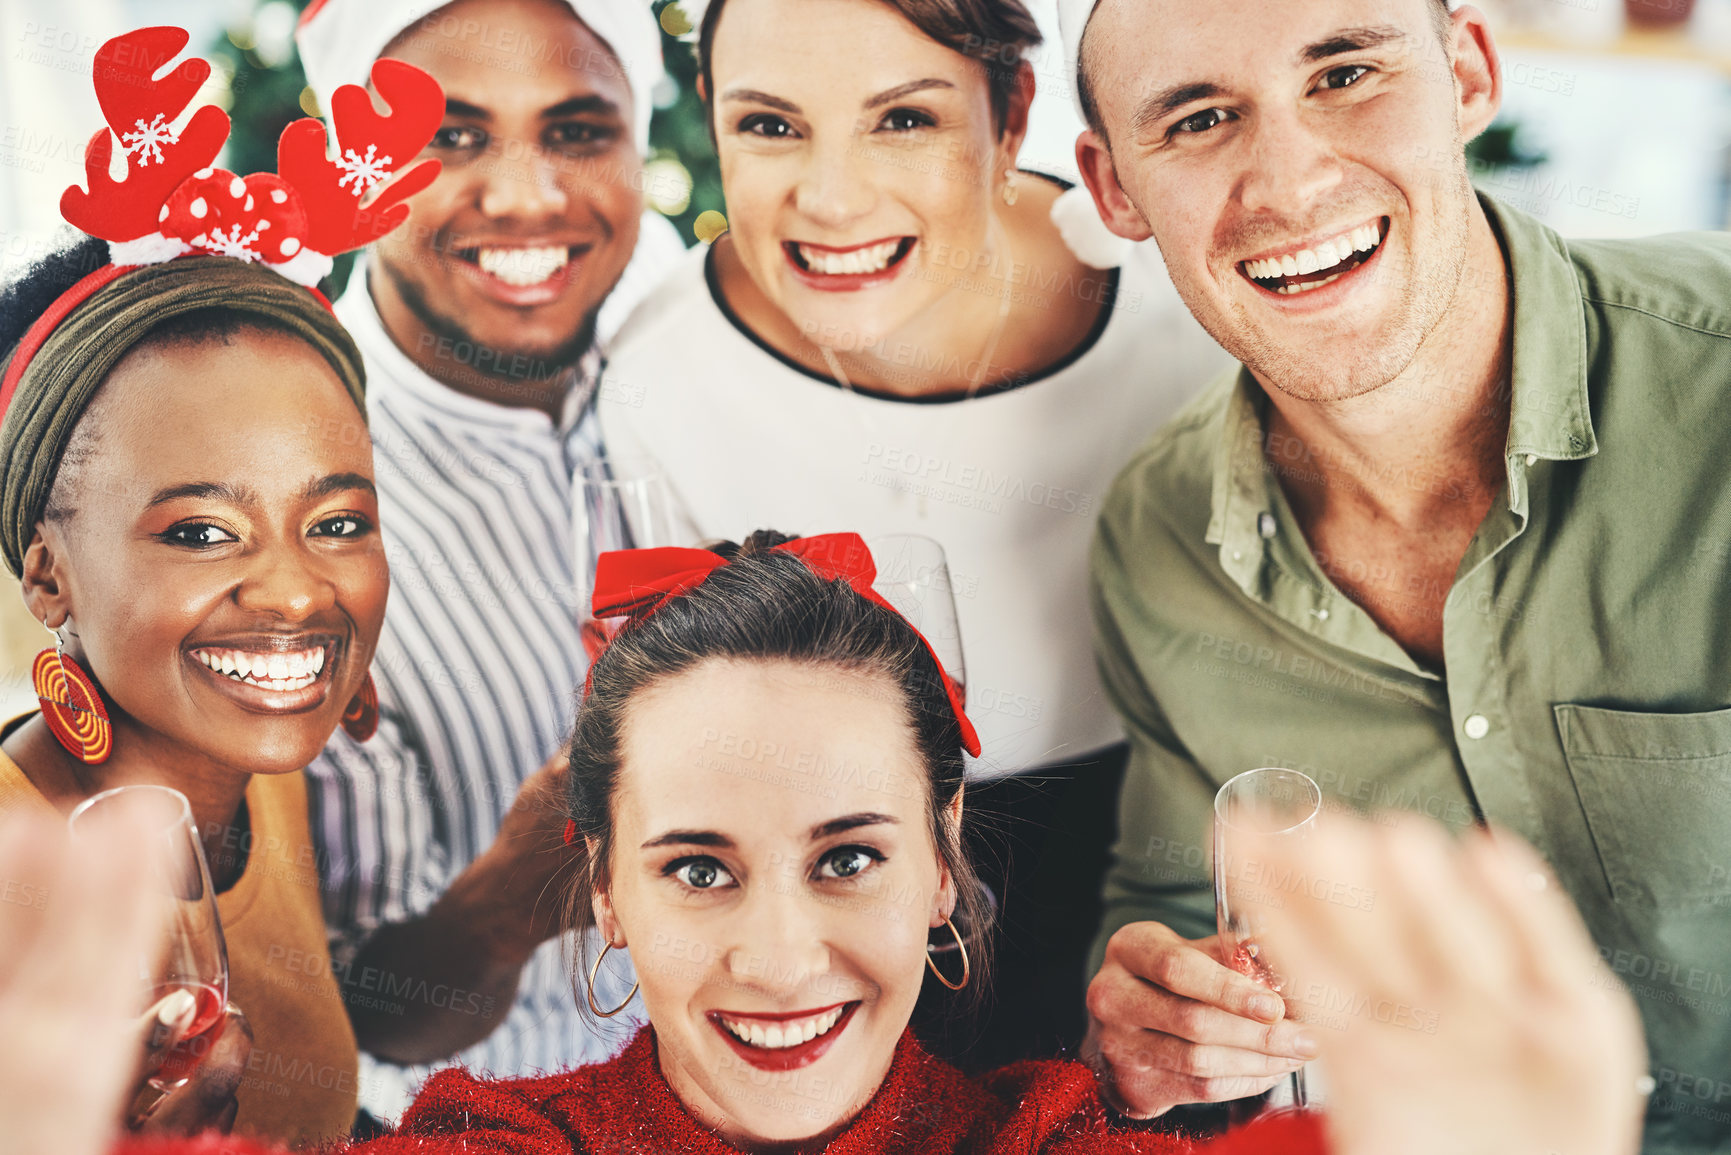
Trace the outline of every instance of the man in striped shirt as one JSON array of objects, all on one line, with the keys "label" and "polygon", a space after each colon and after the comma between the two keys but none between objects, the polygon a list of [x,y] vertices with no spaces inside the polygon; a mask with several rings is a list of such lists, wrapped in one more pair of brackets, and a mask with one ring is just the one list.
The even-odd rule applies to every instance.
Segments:
[{"label": "man in striped shirt", "polygon": [[[379,733],[362,745],[340,734],[308,772],[336,968],[363,1051],[361,1106],[380,1118],[395,1117],[430,1064],[451,1061],[506,1076],[602,1059],[635,1027],[628,1012],[606,1036],[579,1016],[563,952],[564,888],[577,862],[562,841],[562,746],[586,664],[578,633],[578,597],[590,552],[573,527],[574,477],[600,452],[593,403],[600,362],[596,341],[681,249],[667,222],[643,215],[641,180],[653,83],[661,76],[658,32],[646,0],[314,0],[297,33],[304,65],[322,108],[338,84],[363,82],[373,59],[388,54],[425,68],[445,87],[447,115],[426,154],[443,161],[441,176],[416,199],[407,226],[372,248],[336,308],[367,359],[369,416],[392,593],[373,671],[382,709]],[[597,997],[613,1006],[630,990],[629,966],[610,964]]]}]

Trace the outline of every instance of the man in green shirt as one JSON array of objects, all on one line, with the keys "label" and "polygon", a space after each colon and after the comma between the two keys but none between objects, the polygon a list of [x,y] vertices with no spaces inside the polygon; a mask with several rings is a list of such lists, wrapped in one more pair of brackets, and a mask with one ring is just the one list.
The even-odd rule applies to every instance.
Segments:
[{"label": "man in green shirt", "polygon": [[1120,1109],[1141,1116],[1267,1091],[1314,1050],[1305,1025],[1215,956],[1208,863],[1213,794],[1232,775],[1267,764],[1301,768],[1321,783],[1328,806],[1415,809],[1456,827],[1487,820],[1516,831],[1547,856],[1644,1015],[1653,1081],[1644,1144],[1650,1155],[1731,1148],[1731,511],[1731,238],[1703,235],[1576,244],[1471,190],[1463,145],[1493,120],[1502,87],[1496,50],[1481,14],[1433,0],[1064,0],[1060,9],[1090,130],[1077,143],[1083,175],[1114,232],[1157,241],[1187,306],[1243,367],[1202,396],[1129,465],[1103,509],[1093,560],[1100,664],[1133,742],[1089,1001],[1091,1050]]}]

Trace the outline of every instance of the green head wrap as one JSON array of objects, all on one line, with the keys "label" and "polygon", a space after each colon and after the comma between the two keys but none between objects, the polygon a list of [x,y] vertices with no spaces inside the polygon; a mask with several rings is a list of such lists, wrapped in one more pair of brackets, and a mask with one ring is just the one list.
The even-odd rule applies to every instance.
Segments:
[{"label": "green head wrap", "polygon": [[364,372],[361,355],[344,328],[318,298],[303,287],[263,267],[222,257],[197,257],[143,266],[104,285],[63,319],[31,359],[0,424],[0,553],[12,574],[21,575],[24,555],[47,505],[63,454],[81,416],[113,367],[160,324],[195,310],[220,309],[234,316],[257,318],[299,337],[321,353],[344,384],[365,419]]}]

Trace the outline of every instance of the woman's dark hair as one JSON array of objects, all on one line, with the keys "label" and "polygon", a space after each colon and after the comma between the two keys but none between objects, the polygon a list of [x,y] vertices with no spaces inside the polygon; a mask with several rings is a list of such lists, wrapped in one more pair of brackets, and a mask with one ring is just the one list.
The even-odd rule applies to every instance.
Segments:
[{"label": "woman's dark hair", "polygon": [[[22,275],[0,287],[0,366],[4,365],[31,325],[80,280],[111,262],[108,242],[82,233],[66,246],[50,252],[29,266]],[[242,330],[278,332],[294,337],[293,330],[259,314],[212,306],[175,315],[152,328],[138,345],[219,342],[226,343]],[[100,420],[80,420],[55,469],[55,484],[44,516],[52,520],[66,518],[74,511],[68,498],[77,485],[76,476],[97,450]],[[84,412],[87,416],[103,403],[100,389]]]},{"label": "woman's dark hair", "polygon": [[[1011,96],[1026,53],[1044,41],[1036,21],[1021,0],[880,0],[934,41],[982,64],[986,71],[994,126],[1001,135],[1005,126]],[[710,0],[699,29],[699,66],[706,100],[712,110],[716,93],[710,68],[714,38],[726,0]]]},{"label": "woman's dark hair", "polygon": [[620,769],[620,736],[629,702],[645,688],[713,659],[785,660],[883,676],[894,684],[927,773],[930,833],[958,893],[953,921],[964,938],[973,971],[962,1008],[971,1010],[988,984],[991,906],[963,848],[962,831],[948,824],[943,813],[963,788],[962,734],[936,664],[915,629],[899,615],[860,596],[845,580],[825,580],[794,555],[772,548],[793,539],[766,529],[750,536],[742,546],[726,542],[711,548],[730,560],[693,590],[664,602],[652,615],[627,623],[592,667],[588,692],[580,704],[570,752],[569,811],[578,831],[596,847],[572,895],[573,919],[581,929],[593,924],[590,896],[607,885],[612,848],[613,800]]},{"label": "woman's dark hair", "polygon": [[66,291],[83,278],[109,263],[108,242],[80,233],[73,243],[48,253],[33,263],[17,278],[0,287],[0,360],[5,357],[33,323]]}]

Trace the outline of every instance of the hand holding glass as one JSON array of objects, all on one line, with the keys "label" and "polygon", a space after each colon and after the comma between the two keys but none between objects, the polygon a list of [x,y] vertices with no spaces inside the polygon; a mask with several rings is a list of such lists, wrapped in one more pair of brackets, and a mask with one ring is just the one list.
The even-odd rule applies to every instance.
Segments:
[{"label": "hand holding glass", "polygon": [[[1280,994],[1285,988],[1285,978],[1265,954],[1261,942],[1265,912],[1282,898],[1254,857],[1254,846],[1270,839],[1287,846],[1312,836],[1321,807],[1321,791],[1315,782],[1302,772],[1281,768],[1260,768],[1237,775],[1219,788],[1214,805],[1214,873],[1218,938],[1226,965]],[[1302,1109],[1308,1102],[1304,1068],[1292,1074],[1292,1104]]]},{"label": "hand holding glass", "polygon": [[186,797],[172,788],[153,785],[129,785],[98,793],[80,804],[67,819],[74,841],[106,839],[121,825],[146,832],[157,850],[145,868],[152,874],[147,900],[161,905],[159,924],[167,928],[159,950],[137,959],[140,1013],[157,1010],[165,999],[183,991],[193,999],[190,1015],[179,1016],[183,1026],[162,1064],[148,1080],[151,1087],[162,1094],[186,1084],[214,1040],[207,1036],[222,1023],[228,994],[229,973],[225,942],[208,867]]}]

